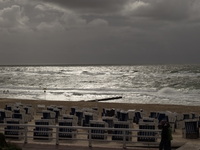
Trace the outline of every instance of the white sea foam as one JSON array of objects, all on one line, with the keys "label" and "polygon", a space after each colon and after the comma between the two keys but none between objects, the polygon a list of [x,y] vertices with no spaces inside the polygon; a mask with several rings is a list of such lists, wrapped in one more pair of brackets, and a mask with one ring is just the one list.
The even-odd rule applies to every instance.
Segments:
[{"label": "white sea foam", "polygon": [[172,95],[179,95],[180,94],[176,89],[168,87],[164,87],[166,88],[163,88],[160,90],[158,92],[159,95],[165,95],[167,96]]}]

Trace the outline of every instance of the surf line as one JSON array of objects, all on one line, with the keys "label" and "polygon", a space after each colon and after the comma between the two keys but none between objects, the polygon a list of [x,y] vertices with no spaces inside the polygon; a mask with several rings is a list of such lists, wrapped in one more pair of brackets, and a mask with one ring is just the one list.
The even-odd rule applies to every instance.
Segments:
[{"label": "surf line", "polygon": [[116,97],[105,98],[101,99],[89,100],[86,102],[93,102],[106,101],[117,99],[121,99],[122,97],[123,96],[118,96]]}]

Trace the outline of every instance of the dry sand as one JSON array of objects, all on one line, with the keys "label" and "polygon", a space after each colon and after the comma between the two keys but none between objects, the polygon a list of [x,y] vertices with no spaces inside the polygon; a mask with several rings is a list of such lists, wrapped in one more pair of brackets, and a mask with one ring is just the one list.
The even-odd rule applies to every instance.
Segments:
[{"label": "dry sand", "polygon": [[142,109],[146,112],[148,113],[151,111],[168,111],[180,113],[187,113],[194,112],[200,114],[200,106],[192,106],[174,105],[170,105],[152,104],[136,104],[130,103],[132,104],[124,103],[118,103],[100,102],[89,102],[81,101],[77,102],[71,101],[57,101],[39,100],[30,100],[14,99],[10,99],[0,98],[0,108],[4,108],[6,104],[18,102],[19,103],[26,104],[30,104],[34,107],[37,107],[38,104],[42,104],[46,106],[55,105],[60,106],[64,106],[69,110],[71,107],[76,106],[80,108],[82,108],[89,107],[87,108],[97,107],[100,111],[104,108],[112,108],[125,110],[132,109],[138,110]]}]

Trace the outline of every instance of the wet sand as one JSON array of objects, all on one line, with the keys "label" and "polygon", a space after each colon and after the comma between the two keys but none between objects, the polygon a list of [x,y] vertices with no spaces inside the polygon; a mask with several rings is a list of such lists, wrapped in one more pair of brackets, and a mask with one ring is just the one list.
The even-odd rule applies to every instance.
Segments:
[{"label": "wet sand", "polygon": [[148,113],[151,111],[168,111],[180,113],[187,113],[194,112],[200,114],[200,106],[193,106],[175,105],[170,105],[152,104],[146,104],[120,103],[110,103],[109,101],[105,102],[90,102],[80,101],[76,102],[72,101],[56,101],[40,100],[36,100],[14,99],[10,99],[0,98],[0,108],[4,108],[6,104],[18,102],[17,103],[27,104],[31,104],[34,108],[38,107],[36,106],[42,104],[40,105],[51,106],[49,105],[65,106],[68,110],[72,107],[75,106],[80,108],[84,108],[86,107],[90,108],[94,107],[98,107],[99,111],[100,111],[104,108],[112,108],[126,110],[130,109],[135,110],[133,109],[138,110],[143,109],[144,111]]}]

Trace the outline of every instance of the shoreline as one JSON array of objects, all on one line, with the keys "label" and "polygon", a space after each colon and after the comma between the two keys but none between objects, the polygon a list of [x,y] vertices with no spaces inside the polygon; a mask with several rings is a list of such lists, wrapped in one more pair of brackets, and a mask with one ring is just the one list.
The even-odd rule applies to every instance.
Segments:
[{"label": "shoreline", "polygon": [[0,108],[4,108],[6,104],[13,103],[31,104],[34,108],[38,107],[36,106],[41,104],[42,105],[49,106],[51,105],[64,106],[69,110],[70,108],[75,106],[81,108],[87,107],[90,108],[94,107],[98,107],[99,111],[102,111],[103,108],[112,108],[126,110],[130,109],[133,110],[139,110],[141,109],[148,113],[152,111],[169,111],[179,113],[188,113],[192,112],[200,114],[200,106],[193,106],[179,105],[159,104],[143,104],[127,103],[123,103],[103,102],[97,102],[77,101],[63,101],[43,100],[38,100],[20,99],[16,99],[0,98]]}]

